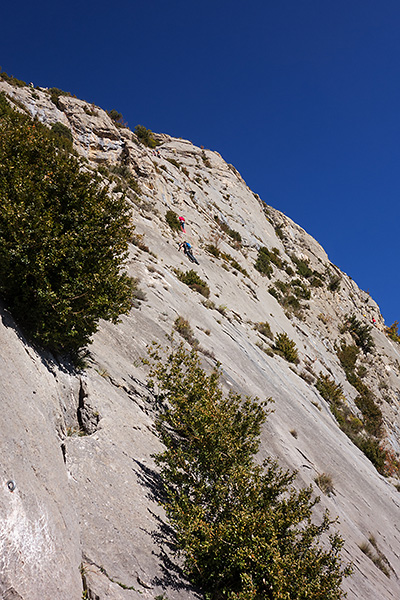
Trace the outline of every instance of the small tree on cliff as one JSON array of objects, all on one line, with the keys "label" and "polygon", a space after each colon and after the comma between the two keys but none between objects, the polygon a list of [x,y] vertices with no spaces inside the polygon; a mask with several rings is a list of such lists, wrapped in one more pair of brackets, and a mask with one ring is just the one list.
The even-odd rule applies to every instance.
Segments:
[{"label": "small tree on cliff", "polygon": [[327,511],[318,524],[312,511],[319,498],[312,499],[312,487],[298,490],[291,486],[296,474],[280,469],[275,461],[269,459],[260,466],[253,461],[259,447],[260,428],[267,416],[266,404],[231,393],[224,396],[219,383],[220,373],[216,368],[209,376],[202,370],[196,351],[187,353],[182,345],[161,361],[157,347],[149,352],[153,361],[150,376],[150,385],[158,385],[159,396],[166,402],[157,422],[157,430],[166,450],[157,457],[166,491],[165,509],[176,533],[177,549],[184,552],[186,572],[191,582],[200,587],[210,600],[259,600],[263,599],[286,600],[336,600],[344,597],[341,587],[342,578],[350,574],[350,568],[341,564],[340,551],[344,543],[337,533],[327,534],[332,522]]},{"label": "small tree on cliff", "polygon": [[131,305],[132,281],[121,269],[127,250],[127,243],[132,231],[128,207],[125,199],[111,198],[102,183],[87,172],[82,171],[79,161],[57,145],[57,139],[46,127],[24,115],[11,110],[4,97],[0,95],[0,293],[24,331],[41,345],[59,353],[68,353],[75,358],[81,348],[87,345],[101,318],[115,322],[120,314],[128,311]]}]

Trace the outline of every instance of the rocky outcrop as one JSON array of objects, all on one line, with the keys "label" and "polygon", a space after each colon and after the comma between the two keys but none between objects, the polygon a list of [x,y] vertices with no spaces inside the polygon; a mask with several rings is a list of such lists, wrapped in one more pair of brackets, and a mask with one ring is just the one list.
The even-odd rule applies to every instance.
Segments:
[{"label": "rocky outcrop", "polygon": [[[263,429],[260,456],[277,455],[281,464],[298,470],[298,485],[313,485],[322,498],[318,510],[328,507],[333,516],[339,516],[338,528],[345,540],[345,557],[354,561],[354,575],[343,583],[350,600],[396,599],[398,595],[400,568],[399,492],[397,479],[384,478],[341,430],[328,405],[315,387],[316,376],[323,372],[343,386],[347,406],[354,417],[361,416],[355,400],[358,392],[347,380],[336,351],[342,340],[352,343],[350,334],[339,332],[347,314],[354,314],[364,325],[378,322],[371,332],[376,346],[375,352],[358,358],[364,381],[374,393],[383,415],[386,445],[399,453],[400,347],[386,336],[378,305],[352,279],[332,265],[321,246],[289,218],[263,202],[247,186],[234,167],[228,165],[218,153],[198,148],[189,142],[163,135],[156,151],[145,147],[129,129],[117,126],[104,111],[75,98],[60,95],[57,107],[44,89],[16,88],[0,81],[0,90],[47,125],[60,121],[72,129],[75,150],[86,159],[85,168],[96,169],[99,163],[115,194],[124,186],[131,199],[136,238],[130,249],[128,268],[146,297],[117,326],[104,322],[93,340],[86,370],[77,374],[27,343],[3,306],[0,329],[1,419],[0,542],[0,590],[4,598],[42,599],[83,597],[116,600],[165,596],[171,600],[198,596],[185,580],[173,549],[169,527],[158,501],[161,489],[153,455],[162,449],[153,429],[157,406],[146,384],[146,369],[142,362],[148,344],[154,341],[166,346],[177,316],[187,319],[202,349],[206,369],[221,361],[224,386],[244,394],[274,398],[274,411]],[[181,236],[172,232],[165,219],[167,209],[186,216],[186,235],[200,264],[194,268],[211,289],[208,301],[178,280],[175,269],[187,270],[193,266],[177,249]],[[274,335],[284,332],[297,344],[300,362],[296,366],[271,352],[271,341],[254,327],[259,322],[268,322]],[[297,278],[311,296],[300,301],[309,308],[294,310],[278,295]],[[386,560],[389,578],[359,547],[371,537]],[[254,268],[260,246],[276,251],[269,278]],[[317,488],[315,478],[324,472],[332,478],[333,491],[328,497]],[[322,284],[310,285],[310,280],[298,273],[298,260],[307,265]],[[129,176],[136,177],[141,193],[130,184]],[[16,482],[12,492],[6,483]]]}]

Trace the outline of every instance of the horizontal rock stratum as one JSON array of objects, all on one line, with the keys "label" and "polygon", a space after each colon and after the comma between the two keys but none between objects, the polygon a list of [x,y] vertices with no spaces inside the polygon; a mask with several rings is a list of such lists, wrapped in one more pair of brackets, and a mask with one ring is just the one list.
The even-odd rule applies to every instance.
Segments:
[{"label": "horizontal rock stratum", "polygon": [[[373,392],[383,416],[385,446],[395,454],[400,452],[400,346],[387,336],[378,305],[352,279],[332,264],[321,246],[297,224],[252,193],[234,166],[227,164],[217,152],[200,149],[188,141],[154,134],[160,146],[148,149],[129,128],[117,125],[103,109],[67,95],[59,97],[56,107],[46,89],[15,86],[1,80],[0,88],[17,107],[49,126],[59,121],[71,129],[76,152],[86,160],[84,168],[99,170],[117,194],[123,186],[131,200],[135,237],[129,251],[128,273],[139,279],[143,297],[117,325],[103,322],[92,342],[88,367],[79,374],[28,343],[5,306],[1,305],[0,342],[1,407],[0,548],[0,590],[2,599],[45,600],[79,600],[82,596],[102,600],[152,600],[163,593],[170,600],[198,597],[186,581],[162,533],[167,524],[155,492],[158,482],[153,455],[162,449],[154,430],[155,402],[146,384],[145,347],[154,341],[167,346],[177,317],[187,319],[202,349],[205,369],[220,361],[225,388],[262,399],[272,397],[274,411],[263,428],[260,458],[272,455],[285,467],[298,470],[297,485],[312,485],[321,498],[317,514],[328,508],[345,542],[344,557],[354,562],[354,574],[343,582],[350,600],[396,599],[400,597],[400,496],[397,478],[383,476],[345,434],[315,386],[318,375],[327,375],[343,387],[346,405],[354,419],[362,417],[355,402],[358,392],[348,381],[337,354],[341,341],[352,343],[350,332],[340,333],[349,314],[366,326],[377,320],[371,331],[376,351],[358,357],[363,381]],[[284,332],[297,344],[299,364],[292,364],[271,350],[272,341],[257,324],[268,322],[274,336]],[[179,280],[175,271],[194,268],[211,290],[208,301]],[[389,577],[359,547],[371,538],[386,560]],[[262,275],[254,266],[261,247],[274,254],[270,277]],[[186,234],[173,232],[165,220],[167,210],[186,217]],[[320,474],[329,474],[334,489],[330,496],[321,492],[314,481]],[[177,246],[184,239],[190,242],[199,265],[192,265]],[[131,173],[143,194],[128,186],[120,173]],[[303,307],[286,300],[290,289]],[[305,269],[304,264],[313,272],[314,284]]]}]

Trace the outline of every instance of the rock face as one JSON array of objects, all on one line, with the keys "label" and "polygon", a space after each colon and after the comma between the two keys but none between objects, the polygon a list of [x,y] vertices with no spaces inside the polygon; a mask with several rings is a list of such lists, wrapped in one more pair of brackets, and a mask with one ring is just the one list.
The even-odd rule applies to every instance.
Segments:
[{"label": "rock face", "polygon": [[[203,350],[206,369],[214,365],[214,357],[222,363],[224,385],[246,395],[274,398],[274,411],[263,429],[260,456],[275,455],[283,465],[298,470],[298,485],[313,485],[321,495],[320,512],[326,507],[339,519],[338,529],[345,540],[344,557],[354,561],[354,574],[343,583],[350,600],[398,599],[400,568],[400,498],[395,479],[381,476],[369,460],[341,430],[329,407],[314,385],[320,372],[342,384],[349,412],[359,418],[355,388],[348,382],[336,352],[342,340],[352,344],[350,333],[339,333],[347,315],[354,315],[363,325],[378,322],[371,332],[376,352],[358,356],[364,382],[374,393],[383,415],[387,448],[400,453],[400,346],[386,336],[378,305],[345,274],[332,265],[320,245],[288,217],[263,203],[247,186],[234,167],[226,163],[218,153],[198,148],[189,142],[164,135],[156,136],[161,143],[155,151],[145,147],[129,129],[117,126],[104,111],[75,98],[60,95],[56,106],[45,89],[17,88],[0,81],[0,87],[19,107],[48,125],[59,121],[71,128],[76,151],[86,159],[86,169],[101,167],[117,195],[125,187],[131,200],[136,237],[130,249],[128,269],[146,296],[117,326],[105,322],[93,339],[88,367],[81,373],[74,372],[28,344],[5,307],[1,306],[0,343],[1,406],[0,549],[0,590],[2,598],[32,600],[89,598],[103,600],[153,599],[162,593],[171,600],[198,597],[183,577],[178,559],[169,551],[168,525],[158,499],[160,485],[153,455],[162,449],[154,431],[155,402],[146,385],[146,370],[141,361],[152,340],[165,346],[178,315],[188,320]],[[194,266],[178,250],[178,241],[188,239],[200,264],[194,268],[212,291],[208,301],[178,280],[175,269],[188,270]],[[274,336],[284,332],[296,343],[300,361],[296,366],[270,351],[271,340],[256,329],[254,324],[268,322]],[[384,574],[359,547],[371,537],[385,558],[389,576]],[[254,268],[260,247],[265,247],[274,255],[269,278]],[[168,209],[186,218],[186,234],[174,234],[164,219]],[[328,496],[319,491],[313,480],[324,472],[332,478],[334,491]],[[303,310],[283,297],[292,285],[303,291]],[[300,270],[303,264],[322,277],[320,285]],[[143,194],[132,183],[131,176],[136,178]]]}]

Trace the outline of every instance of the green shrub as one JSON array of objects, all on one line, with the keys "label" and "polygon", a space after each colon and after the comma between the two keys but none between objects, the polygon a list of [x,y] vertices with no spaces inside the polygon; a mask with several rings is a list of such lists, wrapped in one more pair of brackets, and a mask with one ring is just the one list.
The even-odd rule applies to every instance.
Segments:
[{"label": "green shrub", "polygon": [[160,144],[156,141],[153,136],[153,132],[149,129],[147,129],[143,126],[141,125],[137,125],[134,131],[137,136],[142,143],[146,146],[150,148],[154,148]]},{"label": "green shrub", "polygon": [[287,334],[284,332],[276,335],[275,342],[273,347],[276,353],[282,356],[289,362],[297,364],[299,361],[297,348],[295,342],[289,338]]},{"label": "green shrub", "polygon": [[325,536],[332,522],[327,511],[317,525],[312,511],[319,498],[312,500],[312,487],[296,490],[293,484],[295,474],[280,469],[275,461],[268,459],[260,466],[255,460],[260,441],[260,429],[268,415],[265,406],[257,401],[234,394],[224,395],[219,382],[220,372],[216,368],[209,376],[202,369],[196,352],[186,353],[182,345],[161,361],[157,350],[150,353],[155,363],[151,371],[149,385],[157,383],[160,396],[166,401],[156,423],[157,431],[166,450],[157,456],[165,489],[163,505],[175,533],[175,548],[183,553],[185,570],[191,582],[201,589],[208,600],[256,600],[264,598],[286,598],[294,600],[328,598],[335,600],[344,597],[340,587],[342,579],[352,571],[341,563],[340,551],[344,543],[337,533]]},{"label": "green shrub", "polygon": [[386,327],[385,330],[386,335],[395,342],[400,343],[400,338],[398,330],[398,321],[396,320],[390,327]]},{"label": "green shrub", "polygon": [[313,271],[309,266],[309,261],[307,260],[297,258],[294,254],[290,257],[295,264],[299,275],[307,279],[312,277],[316,272]]},{"label": "green shrub", "polygon": [[218,215],[214,215],[215,220],[223,231],[229,235],[237,244],[240,244],[242,240],[240,233],[230,228],[228,224],[225,222],[219,219]]},{"label": "green shrub", "polygon": [[71,97],[71,94],[60,89],[56,88],[51,88],[47,91],[49,92],[51,101],[57,106],[57,108],[61,109],[61,106],[59,100],[60,96],[67,96]]},{"label": "green shrub", "polygon": [[[362,380],[361,377],[365,375],[367,369],[361,364],[356,371],[356,362],[360,351],[357,346],[343,344],[337,353],[340,361],[345,371],[346,376],[350,384],[356,389],[359,394],[355,399],[355,403],[361,412],[363,420],[361,424],[359,419],[350,413],[348,408],[340,407],[340,415],[334,413],[342,429],[371,461],[380,473],[385,474],[385,452],[380,446],[379,440],[383,435],[383,418],[382,411],[376,403],[376,399],[373,393]],[[366,429],[361,433],[362,428]]]},{"label": "green shrub", "polygon": [[230,228],[229,228],[227,232],[230,237],[235,241],[239,243],[241,243],[242,239],[240,233],[237,231]]},{"label": "green shrub", "polygon": [[340,348],[337,352],[337,354],[342,366],[345,371],[346,375],[354,370],[355,366],[359,353],[359,348],[354,345],[347,345],[343,343]]},{"label": "green shrub", "polygon": [[341,331],[349,331],[354,340],[356,344],[365,354],[373,352],[375,345],[374,341],[370,332],[372,327],[368,325],[364,325],[353,315],[346,315],[346,321]]},{"label": "green shrub", "polygon": [[218,258],[220,257],[220,250],[213,244],[209,244],[206,246],[206,250],[215,257]]},{"label": "green shrub", "polygon": [[72,151],[73,143],[73,139],[71,131],[69,128],[60,122],[57,122],[52,125],[51,130],[52,135],[54,138],[58,147],[59,147],[70,152]]},{"label": "green shrub", "polygon": [[339,274],[333,274],[335,275],[331,275],[330,280],[328,285],[328,289],[333,292],[338,291],[340,288],[341,280],[341,276],[337,275]]},{"label": "green shrub", "polygon": [[385,475],[385,465],[386,455],[385,450],[381,448],[378,440],[372,437],[367,437],[360,435],[352,439],[352,440],[371,462],[375,467],[380,474]]},{"label": "green shrub", "polygon": [[170,210],[169,209],[166,213],[165,217],[166,221],[170,227],[173,231],[178,232],[182,231],[181,224],[179,220],[178,216],[174,211]]},{"label": "green shrub", "polygon": [[273,271],[273,269],[271,265],[270,254],[267,248],[261,246],[258,251],[258,255],[254,267],[257,270],[263,275],[270,277]]},{"label": "green shrub", "polygon": [[[122,179],[124,192],[129,188],[139,196],[143,194],[138,182],[133,175],[129,168],[126,164],[116,164],[110,168],[110,172],[115,175]],[[104,174],[109,176],[109,172],[107,175],[107,169],[101,166],[97,169]]]},{"label": "green shrub", "polygon": [[290,282],[290,284],[292,287],[294,294],[299,298],[308,300],[311,296],[311,292],[310,291],[306,286],[306,285],[302,283],[300,279],[295,279]]},{"label": "green shrub", "polygon": [[25,87],[26,83],[25,82],[7,74],[5,71],[1,71],[1,67],[0,70],[0,79],[6,82],[15,87]]},{"label": "green shrub", "polygon": [[120,113],[115,109],[110,109],[112,110],[107,111],[108,116],[117,124],[122,125],[124,122],[122,114]]},{"label": "green shrub", "polygon": [[283,262],[279,255],[280,253],[279,249],[276,248],[272,248],[269,254],[271,262],[280,269],[284,268],[283,267]]},{"label": "green shrub", "polygon": [[175,166],[179,170],[181,169],[181,165],[180,164],[176,159],[170,158],[166,158],[167,161],[171,164]]},{"label": "green shrub", "polygon": [[208,298],[210,294],[209,288],[205,281],[203,281],[195,271],[192,269],[184,273],[179,270],[177,272],[178,279],[187,285],[192,289],[196,291],[205,297]]},{"label": "green shrub", "polygon": [[129,311],[131,304],[132,280],[120,271],[127,253],[127,243],[132,234],[129,207],[124,199],[111,199],[104,185],[82,170],[78,161],[55,147],[51,132],[44,126],[10,109],[4,97],[0,96],[0,245],[0,294],[6,301],[11,311],[26,333],[39,344],[59,353],[69,353],[75,358],[79,350],[88,344],[101,318],[116,322],[120,313]]},{"label": "green shrub", "polygon": [[330,403],[335,404],[342,402],[344,399],[343,388],[341,384],[337,384],[327,375],[320,373],[317,379],[315,386],[320,393],[323,398]]},{"label": "green shrub", "polygon": [[383,434],[383,416],[381,410],[375,401],[375,397],[371,390],[357,378],[353,385],[361,393],[355,398],[355,403],[363,415],[366,430],[372,435],[378,438],[381,438]]}]

